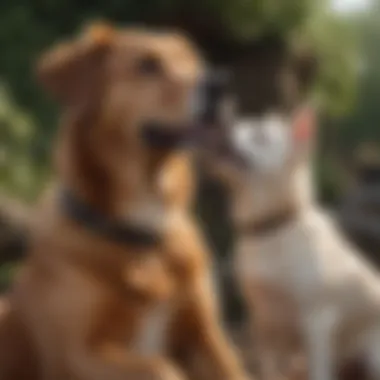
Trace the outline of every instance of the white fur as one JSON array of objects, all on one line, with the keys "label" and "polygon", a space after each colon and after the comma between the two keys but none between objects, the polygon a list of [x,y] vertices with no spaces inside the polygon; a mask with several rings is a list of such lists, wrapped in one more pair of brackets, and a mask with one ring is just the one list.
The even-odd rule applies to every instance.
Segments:
[{"label": "white fur", "polygon": [[332,347],[334,343],[334,332],[338,318],[336,307],[332,306],[318,310],[310,315],[307,315],[304,323],[306,347],[308,347],[309,363],[309,376],[311,380],[318,380],[322,379],[327,380],[334,380],[334,363]]},{"label": "white fur", "polygon": [[[331,380],[335,377],[330,373],[328,377],[326,373],[331,370],[330,360],[337,355],[336,349],[344,354],[343,348],[335,346],[335,325],[355,324],[355,319],[366,318],[372,320],[371,324],[366,324],[363,334],[367,333],[367,329],[377,331],[380,327],[380,282],[377,274],[353,249],[341,236],[334,225],[321,210],[316,208],[304,211],[292,224],[272,235],[260,238],[254,237],[238,242],[238,276],[243,277],[243,281],[252,285],[267,284],[278,288],[298,304],[299,319],[305,323],[299,327],[304,330],[305,338],[310,350],[312,380]],[[345,347],[347,355],[361,347]],[[319,373],[325,373],[326,377],[320,377]],[[369,340],[368,345],[377,346]],[[376,345],[380,345],[380,338]]]},{"label": "white fur", "polygon": [[[361,350],[367,354],[368,362],[373,372],[374,379],[380,379],[380,280],[378,274],[349,243],[343,236],[333,221],[314,201],[312,177],[309,162],[280,160],[277,158],[277,175],[260,176],[255,169],[245,174],[244,185],[233,197],[233,208],[235,220],[242,221],[257,221],[293,206],[298,213],[294,220],[271,233],[260,236],[245,235],[241,237],[237,244],[236,263],[237,275],[245,290],[252,289],[247,295],[254,294],[254,289],[278,289],[279,293],[291,301],[289,305],[296,308],[297,322],[306,344],[309,360],[310,380],[334,380],[338,361]],[[266,150],[255,144],[250,145],[255,162],[263,162],[276,151],[276,142]],[[248,136],[242,136],[246,133],[252,137],[254,133],[238,132],[242,134],[237,139],[237,144],[243,153],[248,151]],[[255,304],[255,297],[247,301]],[[343,338],[348,338],[343,346],[341,343]],[[350,326],[358,327],[354,333]]]},{"label": "white fur", "polygon": [[275,172],[283,165],[289,154],[291,147],[290,131],[286,127],[287,124],[283,117],[275,113],[266,115],[261,118],[249,118],[243,119],[236,123],[231,131],[232,142],[238,150],[252,167],[259,171],[268,172]]}]

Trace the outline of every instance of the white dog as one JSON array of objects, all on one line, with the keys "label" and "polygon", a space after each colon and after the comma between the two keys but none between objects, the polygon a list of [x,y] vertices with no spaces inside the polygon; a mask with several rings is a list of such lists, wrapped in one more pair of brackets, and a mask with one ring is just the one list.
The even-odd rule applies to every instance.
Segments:
[{"label": "white dog", "polygon": [[328,215],[318,206],[314,196],[311,168],[314,134],[313,112],[306,106],[287,119],[275,113],[266,115],[261,118],[243,120],[235,124],[229,132],[229,138],[234,150],[246,164],[241,169],[230,160],[228,166],[233,175],[232,210],[238,236],[235,260],[237,276],[252,316],[259,352],[262,378],[266,380],[278,379],[286,369],[284,365],[295,359],[298,352],[306,352],[309,380],[332,380],[336,378],[338,365],[346,359],[360,355],[364,357],[374,380],[380,379],[380,280],[376,272],[354,249],[343,237]]}]

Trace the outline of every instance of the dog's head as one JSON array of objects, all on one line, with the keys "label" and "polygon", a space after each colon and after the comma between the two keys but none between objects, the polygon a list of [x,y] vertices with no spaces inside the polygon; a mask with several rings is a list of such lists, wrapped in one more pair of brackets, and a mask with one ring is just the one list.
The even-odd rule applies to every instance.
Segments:
[{"label": "dog's head", "polygon": [[[101,101],[97,106],[101,106],[102,117],[106,117],[121,118],[127,129],[138,128],[149,122],[161,123],[174,128],[188,124],[193,112],[196,112],[195,90],[205,68],[199,54],[187,39],[179,34],[127,29],[117,30],[106,24],[90,26],[79,38],[61,44],[43,56],[38,68],[39,78],[47,90],[60,101],[64,108],[71,109],[89,106],[97,101]],[[194,101],[194,109],[190,106]]]},{"label": "dog's head", "polygon": [[146,197],[148,193],[154,197],[157,176],[175,144],[196,124],[203,123],[211,108],[215,108],[215,101],[207,95],[210,82],[206,78],[205,64],[196,49],[186,37],[176,33],[129,29],[116,29],[108,25],[101,24],[91,27],[76,39],[62,43],[43,56],[38,66],[38,77],[47,91],[57,99],[63,110],[63,122],[59,153],[59,167],[64,180],[92,202],[99,203],[101,198],[106,203],[112,200],[113,206],[103,204],[104,208],[115,208],[121,211],[121,199],[137,199]]},{"label": "dog's head", "polygon": [[[212,161],[212,155],[219,154],[219,159],[224,157],[231,161],[231,158],[249,163],[251,167],[255,165],[255,171],[266,172],[280,168],[293,144],[292,135],[309,134],[305,131],[301,132],[294,131],[305,127],[299,125],[311,124],[312,108],[300,110],[299,105],[304,102],[314,84],[318,71],[317,57],[307,49],[293,46],[266,46],[266,41],[264,45],[259,44],[258,48],[252,47],[250,66],[244,61],[236,67],[235,90],[238,96],[228,120],[221,129],[214,128],[213,135],[209,140],[209,153],[208,158]],[[310,138],[302,138],[309,142],[313,140],[312,135],[314,131],[309,131]],[[249,67],[254,67],[254,72],[250,72]]]},{"label": "dog's head", "polygon": [[277,177],[279,174],[292,170],[298,165],[307,160],[314,140],[314,118],[313,109],[309,107],[303,107],[286,116],[282,113],[270,112],[261,117],[238,120],[229,130],[229,138],[231,142],[232,148],[240,159],[241,165],[247,169],[253,176],[265,178]]},{"label": "dog's head", "polygon": [[[239,114],[232,112],[231,120],[221,128],[215,128],[207,150],[206,161],[210,173],[227,181],[228,185],[232,186],[232,198],[238,204],[232,211],[241,210],[237,213],[252,219],[283,206],[287,201],[293,201],[293,196],[300,193],[292,189],[302,168],[308,165],[315,140],[314,107],[303,104],[314,82],[318,69],[317,58],[308,51],[295,51],[291,49],[279,54],[285,55],[279,64],[274,63],[275,69],[267,76],[260,77],[262,70],[255,76],[251,77],[251,90],[248,84],[244,85],[244,93],[239,93],[243,101],[234,105]],[[259,69],[262,65],[260,51],[257,58]],[[268,96],[266,89],[267,85],[271,89]],[[267,61],[268,66],[274,62]],[[253,96],[249,98],[249,90]]]},{"label": "dog's head", "polygon": [[228,184],[233,186],[232,196],[233,204],[232,210],[237,221],[242,221],[254,220],[280,211],[284,208],[293,207],[303,197],[310,195],[309,166],[315,140],[315,116],[313,106],[303,106],[286,115],[283,113],[269,112],[259,117],[243,118],[232,123],[224,132],[224,148],[214,155],[212,160],[211,171],[221,178],[226,179]]}]

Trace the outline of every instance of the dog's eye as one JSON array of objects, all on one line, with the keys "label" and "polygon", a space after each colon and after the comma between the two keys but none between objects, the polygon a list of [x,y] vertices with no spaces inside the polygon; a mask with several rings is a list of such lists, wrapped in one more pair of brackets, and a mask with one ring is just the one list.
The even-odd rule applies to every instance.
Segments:
[{"label": "dog's eye", "polygon": [[137,70],[140,75],[146,75],[144,76],[150,75],[148,76],[159,75],[162,71],[162,66],[160,60],[156,57],[152,55],[148,55],[140,59],[140,60],[137,64]]}]

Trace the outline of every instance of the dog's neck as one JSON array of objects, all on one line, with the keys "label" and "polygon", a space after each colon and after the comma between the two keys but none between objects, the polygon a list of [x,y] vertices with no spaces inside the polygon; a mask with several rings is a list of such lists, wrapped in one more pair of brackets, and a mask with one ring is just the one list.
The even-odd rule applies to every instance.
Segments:
[{"label": "dog's neck", "polygon": [[247,179],[241,190],[233,195],[232,210],[237,228],[242,231],[249,230],[254,234],[267,233],[272,229],[278,229],[286,225],[300,214],[314,206],[315,200],[312,177],[312,171],[309,165],[305,163],[299,166],[295,169],[287,173],[283,173],[280,177],[268,182],[262,183],[258,180],[251,180]]},{"label": "dog's neck", "polygon": [[58,151],[57,163],[59,176],[62,181],[62,187],[69,190],[77,199],[95,212],[103,215],[107,218],[120,221],[124,220],[130,223],[153,230],[158,230],[162,228],[165,211],[156,187],[154,174],[159,171],[159,167],[165,159],[166,153],[155,154],[148,157],[136,147],[129,152],[125,152],[120,161],[110,167],[106,167],[103,161],[97,155],[104,153],[99,147],[93,148],[93,142],[91,133],[95,133],[91,118],[87,118],[85,114],[81,114],[79,118],[72,114],[70,119],[65,121],[66,125],[59,140],[60,145]]},{"label": "dog's neck", "polygon": [[293,174],[290,184],[291,185],[290,189],[294,203],[298,209],[307,209],[314,206],[316,201],[315,194],[315,187],[313,177],[313,172],[311,166],[309,162],[305,162],[296,169]]},{"label": "dog's neck", "polygon": [[58,199],[60,209],[64,216],[96,235],[100,236],[116,243],[121,244],[143,247],[149,247],[157,245],[161,242],[161,236],[160,232],[148,226],[138,224],[135,220],[110,218],[95,209],[67,189],[60,189],[60,193]]}]

